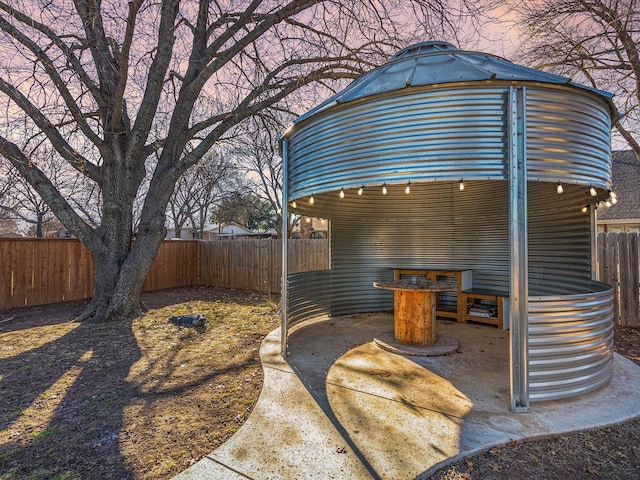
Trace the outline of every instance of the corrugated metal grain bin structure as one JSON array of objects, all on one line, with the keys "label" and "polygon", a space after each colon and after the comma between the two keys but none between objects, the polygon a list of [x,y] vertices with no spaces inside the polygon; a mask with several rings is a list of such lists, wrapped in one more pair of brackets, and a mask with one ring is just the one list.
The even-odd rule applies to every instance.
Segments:
[{"label": "corrugated metal grain bin structure", "polygon": [[530,401],[556,399],[584,393],[606,384],[612,375],[612,288],[593,280],[596,205],[611,196],[610,129],[613,109],[610,94],[572,83],[569,79],[520,66],[488,54],[463,51],[446,42],[426,42],[401,50],[386,64],[360,77],[344,90],[297,119],[281,140],[284,165],[284,217],[296,213],[330,220],[330,270],[289,274],[284,263],[282,349],[286,355],[287,329],[298,322],[321,317],[388,310],[394,306],[385,293],[372,287],[372,282],[393,276],[392,267],[416,265],[473,270],[473,288],[503,291],[508,300],[511,344],[511,410],[527,411]]}]

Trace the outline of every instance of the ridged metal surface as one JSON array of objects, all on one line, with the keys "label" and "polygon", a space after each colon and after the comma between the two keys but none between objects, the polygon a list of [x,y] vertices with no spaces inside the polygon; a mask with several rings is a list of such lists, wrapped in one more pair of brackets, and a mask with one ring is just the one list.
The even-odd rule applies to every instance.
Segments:
[{"label": "ridged metal surface", "polygon": [[[506,102],[508,85],[455,85],[417,88],[378,96],[335,107],[296,126],[289,137],[289,200],[299,199],[310,195],[359,187],[422,181],[506,179],[507,145]],[[609,111],[604,101],[598,101],[591,92],[555,86],[527,86],[528,179],[596,186],[606,190],[610,187]]]},{"label": "ridged metal surface", "polygon": [[596,281],[582,288],[590,293],[550,297],[529,297],[528,307],[529,329],[529,380],[531,401],[537,401],[564,398],[592,391],[606,384],[611,378],[613,366],[613,289]]},{"label": "ridged metal surface", "polygon": [[[473,287],[509,291],[509,259],[507,182],[469,182],[461,193],[456,182],[413,185],[409,196],[400,188],[392,189],[384,197],[378,189],[368,191],[361,197],[354,192],[342,199],[336,196],[319,196],[313,206],[306,204],[300,208],[332,218],[331,270],[289,275],[289,325],[317,317],[393,310],[393,295],[389,292],[372,287],[374,281],[392,278],[394,267],[426,266],[473,269]],[[576,363],[572,355],[558,357],[558,364],[546,363],[544,343],[548,341],[551,352],[565,344],[573,353],[580,338],[588,338],[585,348],[600,352],[610,351],[610,339],[605,332],[611,329],[613,300],[610,293],[602,292],[603,285],[591,282],[590,233],[589,215],[581,212],[579,206],[589,198],[583,187],[568,186],[562,195],[555,194],[555,184],[529,182],[529,277],[530,345],[536,345],[530,350],[532,399],[560,398],[594,388],[606,380],[609,370],[602,366],[602,356],[587,354],[582,363]],[[559,311],[545,313],[542,317],[546,323],[542,327],[537,317],[549,301]],[[564,370],[566,389],[553,383],[558,377],[558,369]],[[597,296],[586,313],[581,305],[585,297]],[[584,315],[602,318],[602,322],[584,321]],[[574,375],[579,388],[571,379]],[[591,372],[584,380],[584,372]]]},{"label": "ridged metal surface", "polygon": [[593,95],[587,95],[578,89],[537,87],[527,87],[527,162],[528,179],[553,182],[576,183],[584,185],[597,185],[611,187],[610,114],[601,102],[594,101]]}]

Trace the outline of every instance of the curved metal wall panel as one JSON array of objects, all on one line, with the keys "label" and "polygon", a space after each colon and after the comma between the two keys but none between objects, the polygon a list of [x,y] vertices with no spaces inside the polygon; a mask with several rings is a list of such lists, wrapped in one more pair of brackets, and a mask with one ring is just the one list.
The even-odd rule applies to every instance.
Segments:
[{"label": "curved metal wall panel", "polygon": [[[306,203],[300,207],[311,215],[331,218],[331,270],[289,275],[289,326],[311,318],[393,310],[392,292],[373,288],[372,282],[392,278],[392,268],[418,266],[472,268],[474,287],[509,291],[509,256],[507,182],[471,182],[461,193],[455,181],[413,185],[409,196],[400,188],[390,189],[385,197],[378,188],[369,189],[360,197],[353,191],[342,200],[336,195],[320,194],[313,205]],[[562,196],[555,193],[555,184],[529,181],[529,282],[531,398],[537,400],[566,397],[591,390],[610,379],[610,366],[613,292],[605,286],[591,281],[590,234],[589,215],[581,212],[579,206],[588,200],[588,193],[584,187],[568,184]]]},{"label": "curved metal wall panel", "polygon": [[528,179],[554,182],[558,181],[611,188],[610,110],[602,99],[576,88],[558,87],[551,88],[529,86],[527,90],[527,163]]},{"label": "curved metal wall panel", "polygon": [[[506,120],[508,84],[473,82],[469,84],[419,87],[378,95],[336,106],[296,125],[289,135],[288,198],[295,199],[313,194],[382,183],[394,184],[408,182],[453,180],[461,177],[469,180],[506,179],[506,157],[508,126]],[[527,96],[528,179],[596,186],[610,188],[609,110],[604,100],[582,89],[553,85],[525,84]]]},{"label": "curved metal wall panel", "polygon": [[[313,194],[385,182],[390,184],[420,181],[452,180],[457,178],[506,180],[507,125],[506,120],[508,85],[472,84],[461,86],[416,88],[367,98],[335,107],[298,125],[289,136],[289,200]],[[608,108],[604,100],[581,89],[552,85],[527,85],[527,179],[606,187],[611,187],[609,133],[611,125]]]},{"label": "curved metal wall panel", "polygon": [[613,289],[606,285],[594,282],[584,289],[591,292],[569,296],[541,297],[530,297],[528,302],[529,330],[529,377],[530,399],[534,401],[548,400],[564,398],[592,391],[608,383],[612,375],[613,367]]},{"label": "curved metal wall panel", "polygon": [[528,225],[529,295],[545,295],[568,294],[589,291],[584,289],[584,282],[591,279],[591,232],[590,215],[581,211],[582,207],[589,202],[589,194],[586,188],[574,185],[566,185],[563,194],[556,194],[556,184],[540,182],[530,182],[528,190]]},{"label": "curved metal wall panel", "polygon": [[310,194],[378,183],[400,183],[408,181],[450,179],[461,176],[478,179],[505,179],[505,115],[506,87],[490,87],[483,85],[434,89],[416,88],[400,94],[379,95],[339,106],[297,125],[289,136],[289,200]]},{"label": "curved metal wall panel", "polygon": [[291,274],[287,276],[288,288],[288,326],[292,326],[303,321],[321,317],[329,316],[331,312],[331,304],[333,297],[332,272],[324,270]]},{"label": "curved metal wall panel", "polygon": [[[388,268],[400,265],[454,266],[473,269],[474,286],[507,291],[509,287],[509,255],[507,181],[467,181],[465,191],[459,191],[457,182],[412,183],[410,195],[404,194],[404,186],[390,186],[387,195],[381,195],[380,186],[367,188],[362,196],[350,189],[342,200],[336,193],[316,195],[314,205],[299,200],[297,210],[304,215],[331,219],[332,243],[331,263],[335,281],[345,282],[349,290],[353,290],[356,283],[362,281],[362,288],[372,289],[371,283],[379,279]],[[591,274],[590,215],[581,212],[581,206],[590,201],[587,188],[569,184],[562,195],[555,194],[555,183],[529,182],[529,292],[534,295],[572,293],[571,284],[589,279]]]}]

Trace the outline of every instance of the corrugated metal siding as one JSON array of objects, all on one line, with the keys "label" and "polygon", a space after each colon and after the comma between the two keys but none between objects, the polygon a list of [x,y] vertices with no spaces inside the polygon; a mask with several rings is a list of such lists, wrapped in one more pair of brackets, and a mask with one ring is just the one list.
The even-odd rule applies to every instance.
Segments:
[{"label": "corrugated metal siding", "polygon": [[569,88],[527,87],[527,148],[528,180],[559,181],[589,185],[611,186],[610,113],[603,100],[584,91]]},{"label": "corrugated metal siding", "polygon": [[584,286],[584,290],[592,292],[572,296],[550,297],[530,297],[528,302],[529,322],[529,375],[530,397],[531,401],[558,399],[585,393],[596,389],[606,384],[611,378],[613,367],[613,290],[609,286],[596,282]]},{"label": "corrugated metal siding", "polygon": [[[314,205],[303,204],[300,208],[311,214],[333,218],[331,225],[331,271],[289,275],[289,325],[323,315],[336,316],[359,312],[393,310],[393,293],[372,287],[374,281],[392,279],[392,268],[418,266],[473,269],[473,287],[509,291],[509,256],[507,182],[468,182],[464,192],[459,191],[456,181],[413,185],[409,196],[398,185],[383,197],[379,188],[366,190],[362,197],[351,191],[343,200],[335,195],[318,195]],[[602,357],[609,355],[613,300],[610,293],[591,294],[591,288],[603,289],[602,284],[591,283],[590,232],[589,215],[581,212],[579,206],[588,200],[588,194],[583,187],[568,185],[562,195],[555,193],[555,183],[529,182],[529,251],[531,399],[559,398],[595,388],[605,380],[610,368]],[[556,363],[549,362],[548,355],[566,347],[568,354],[560,354]],[[596,297],[584,310],[585,293],[587,298]],[[560,300],[557,295],[568,295]]]},{"label": "corrugated metal siding", "polygon": [[[506,179],[506,147],[507,143],[506,104],[508,84],[501,84],[491,83],[418,87],[370,97],[334,107],[299,124],[289,136],[289,155],[288,196],[290,200],[324,192],[382,184],[402,184],[406,182],[454,180],[461,177],[469,180]],[[610,188],[609,110],[605,102],[594,94],[580,89],[560,86],[527,85],[528,179],[581,184]]]},{"label": "corrugated metal siding", "polygon": [[411,90],[411,95],[385,95],[354,102],[313,118],[296,128],[295,133],[290,137],[289,198],[293,199],[314,193],[385,182],[390,183],[402,183],[408,181],[450,179],[454,176],[481,179],[504,179],[505,139],[504,115],[506,96],[505,87],[468,87]]},{"label": "corrugated metal siding", "polygon": [[528,211],[529,295],[546,295],[569,294],[583,292],[582,287],[591,277],[591,234],[590,215],[581,211],[582,206],[588,202],[588,192],[582,187],[566,184],[563,194],[559,195],[555,192],[555,183],[530,182],[528,192],[529,196]]},{"label": "corrugated metal siding", "polygon": [[[381,270],[400,265],[454,266],[473,269],[474,286],[508,291],[509,285],[509,254],[507,182],[481,182],[467,182],[464,192],[460,192],[456,182],[441,182],[430,184],[413,184],[410,195],[404,194],[404,186],[390,186],[388,195],[383,196],[379,187],[366,189],[361,197],[352,190],[342,200],[335,194],[316,195],[314,205],[300,202],[298,210],[307,215],[332,218],[332,264],[334,272],[342,272],[353,280],[363,278],[365,268],[369,272],[366,282],[380,280]],[[562,195],[555,194],[555,183],[529,182],[529,281],[532,294],[574,293],[567,290],[572,282],[591,278],[591,247],[589,215],[580,212],[580,206],[589,201],[586,189],[569,184]]]}]

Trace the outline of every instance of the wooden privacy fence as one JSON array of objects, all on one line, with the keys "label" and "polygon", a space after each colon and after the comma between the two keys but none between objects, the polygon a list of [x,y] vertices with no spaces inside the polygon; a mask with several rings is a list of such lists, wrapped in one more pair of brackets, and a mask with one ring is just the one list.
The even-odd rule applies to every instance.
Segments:
[{"label": "wooden privacy fence", "polygon": [[[199,241],[164,241],[161,246],[143,286],[143,291],[148,291],[185,286],[203,285],[274,292],[280,292],[281,260],[281,240],[224,240],[207,242]],[[93,293],[93,265],[88,251],[79,241],[66,239],[13,239],[0,239],[0,309],[5,309],[90,298]],[[289,240],[289,268],[291,272],[324,269],[328,266],[327,242],[323,240]]]},{"label": "wooden privacy fence", "polygon": [[[264,292],[281,292],[282,256],[281,240],[248,240],[227,240],[204,242],[200,243],[200,284],[210,286],[252,290]],[[287,246],[288,252],[288,267],[289,273],[304,271],[328,269],[328,244],[326,240],[290,239]]]},{"label": "wooden privacy fence", "polygon": [[[262,240],[183,241],[165,241],[161,246],[143,287],[147,291],[186,286],[202,285],[273,292],[280,292],[281,262],[281,240]],[[0,309],[4,309],[90,298],[93,290],[93,267],[89,253],[78,240],[56,239],[0,239]],[[636,233],[599,233],[598,238],[598,254],[597,279],[614,287],[615,309],[615,321],[618,325],[640,327],[640,235]],[[288,240],[289,273],[328,268],[328,243],[324,240]]]},{"label": "wooden privacy fence", "polygon": [[4,309],[32,305],[36,305],[88,298],[93,294],[93,267],[89,253],[83,245],[77,240],[23,238],[18,239],[0,239],[0,308]]},{"label": "wooden privacy fence", "polygon": [[597,279],[612,286],[614,290],[614,318],[617,325],[640,328],[640,258],[639,251],[640,235],[636,233],[599,233],[597,240],[598,249],[597,258]]}]

